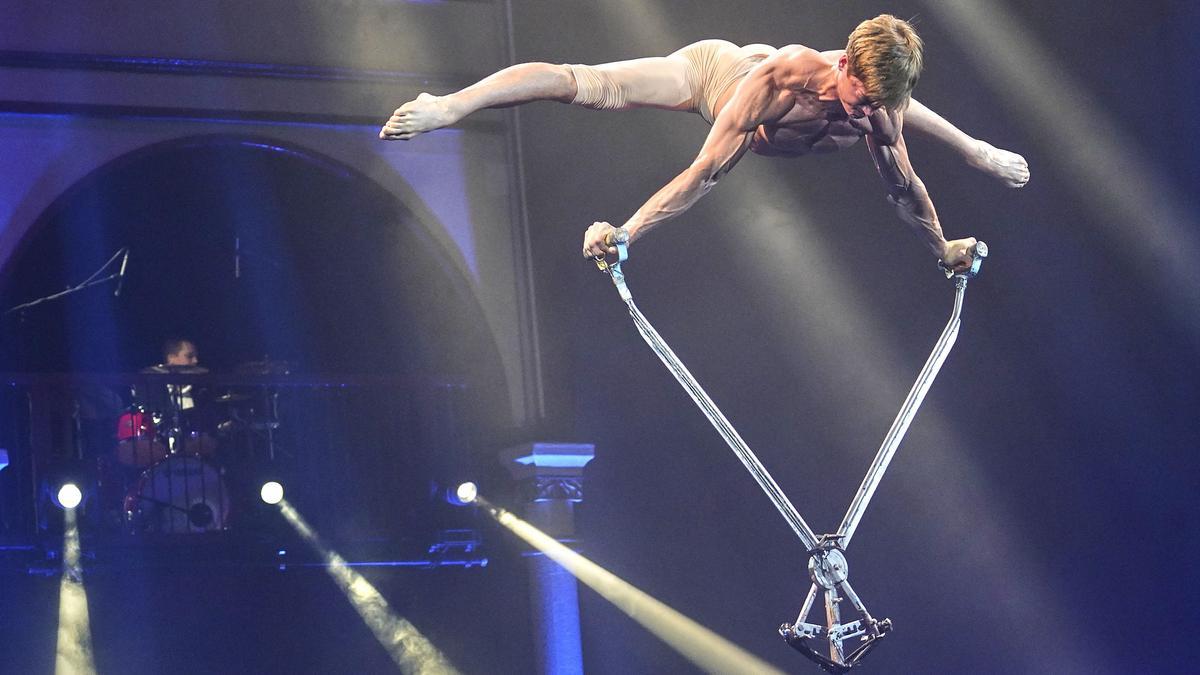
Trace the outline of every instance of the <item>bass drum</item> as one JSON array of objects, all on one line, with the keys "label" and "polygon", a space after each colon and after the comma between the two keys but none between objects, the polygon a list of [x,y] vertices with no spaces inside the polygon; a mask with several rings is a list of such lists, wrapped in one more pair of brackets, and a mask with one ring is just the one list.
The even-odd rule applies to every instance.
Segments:
[{"label": "bass drum", "polygon": [[171,456],[161,461],[143,473],[124,501],[125,516],[133,533],[148,532],[172,534],[190,534],[227,530],[229,525],[230,511],[230,495],[220,469],[196,457],[186,456]]}]

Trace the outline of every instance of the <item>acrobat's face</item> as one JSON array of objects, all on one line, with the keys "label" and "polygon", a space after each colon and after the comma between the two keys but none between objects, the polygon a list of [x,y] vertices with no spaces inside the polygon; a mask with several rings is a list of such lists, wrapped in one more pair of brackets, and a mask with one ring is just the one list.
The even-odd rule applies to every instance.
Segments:
[{"label": "acrobat's face", "polygon": [[840,57],[838,64],[838,74],[836,86],[837,95],[848,117],[859,119],[867,117],[881,108],[882,104],[871,100],[867,94],[864,83],[856,76],[850,73],[846,54]]}]

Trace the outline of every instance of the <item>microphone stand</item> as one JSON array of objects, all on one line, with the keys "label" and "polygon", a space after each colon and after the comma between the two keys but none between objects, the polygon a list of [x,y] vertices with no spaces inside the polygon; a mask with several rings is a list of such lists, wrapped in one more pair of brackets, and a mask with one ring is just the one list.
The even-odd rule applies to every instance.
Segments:
[{"label": "microphone stand", "polygon": [[15,312],[33,307],[42,303],[58,299],[94,286],[123,278],[125,265],[123,264],[118,272],[99,278],[101,274],[118,260],[122,255],[128,255],[130,247],[122,247],[98,270],[82,282],[63,291],[17,305],[6,310],[0,315],[5,317]]}]

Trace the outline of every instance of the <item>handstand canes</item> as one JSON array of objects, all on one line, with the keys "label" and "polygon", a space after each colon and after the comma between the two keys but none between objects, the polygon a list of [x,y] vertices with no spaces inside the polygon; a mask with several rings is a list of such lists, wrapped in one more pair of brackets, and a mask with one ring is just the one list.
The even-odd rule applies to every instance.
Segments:
[{"label": "handstand canes", "polygon": [[[917,410],[956,340],[967,281],[977,275],[988,252],[986,244],[978,242],[973,253],[973,264],[967,272],[956,274],[944,269],[948,278],[953,278],[956,290],[951,317],[897,415],[836,533],[817,537],[755,455],[698,383],[637,307],[627,286],[621,265],[627,258],[627,239],[620,229],[614,243],[618,250],[617,262],[610,263],[602,258],[596,258],[597,267],[610,276],[642,337],[702,411],[798,536],[807,551],[809,575],[813,582],[795,622],[782,624],[778,630],[786,642],[830,673],[844,673],[859,662],[892,627],[890,619],[874,619],[848,582],[848,567],[844,553],[865,510]],[[824,625],[805,622],[819,592],[825,593],[826,621]],[[842,623],[839,606],[843,599],[848,600],[860,617],[854,621]],[[814,646],[816,639],[828,642],[828,657]],[[848,652],[843,642],[859,637],[859,644]]]}]

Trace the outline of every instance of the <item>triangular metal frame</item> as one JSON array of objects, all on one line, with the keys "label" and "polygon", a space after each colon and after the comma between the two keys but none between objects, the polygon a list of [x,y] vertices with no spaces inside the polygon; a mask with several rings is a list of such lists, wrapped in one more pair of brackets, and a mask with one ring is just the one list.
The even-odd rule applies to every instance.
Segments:
[{"label": "triangular metal frame", "polygon": [[[620,265],[627,259],[627,245],[617,241],[618,259],[612,263],[597,257],[598,267],[609,275],[626,305],[639,333],[710,421],[801,540],[809,556],[809,575],[813,582],[795,622],[782,624],[778,630],[787,643],[830,673],[844,673],[861,661],[892,628],[890,619],[875,619],[848,582],[848,565],[844,554],[871,499],[917,411],[957,338],[967,282],[978,274],[983,260],[989,254],[986,244],[978,242],[973,252],[973,264],[967,272],[955,274],[943,268],[947,278],[954,279],[955,293],[951,316],[883,441],[836,533],[817,536],[804,520],[765,468],[691,374],[636,306]],[[806,622],[819,592],[825,596],[826,619],[823,624]],[[849,601],[859,617],[843,624],[840,608],[842,601]],[[848,652],[844,643],[857,637],[860,643]],[[827,655],[816,646],[817,641],[825,641]]]}]

